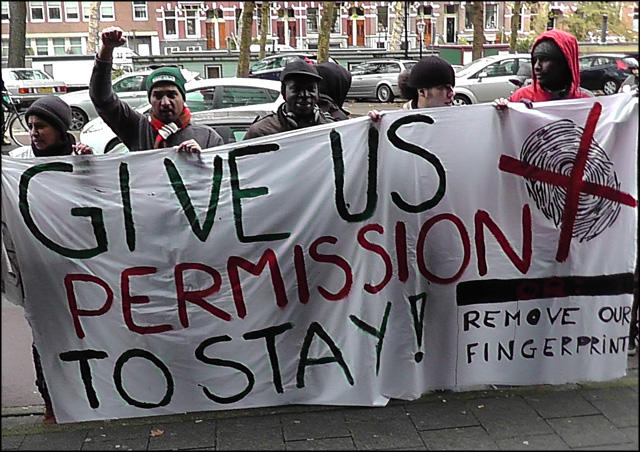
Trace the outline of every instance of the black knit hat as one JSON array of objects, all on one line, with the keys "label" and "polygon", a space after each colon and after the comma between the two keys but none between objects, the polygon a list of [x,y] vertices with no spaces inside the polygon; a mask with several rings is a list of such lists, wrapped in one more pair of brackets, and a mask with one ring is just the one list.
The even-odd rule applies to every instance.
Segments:
[{"label": "black knit hat", "polygon": [[64,101],[58,97],[53,95],[50,95],[37,100],[29,107],[25,113],[25,120],[28,120],[29,116],[35,115],[43,119],[49,123],[60,132],[64,136],[71,126],[72,118],[71,107]]},{"label": "black knit hat", "polygon": [[425,88],[430,88],[436,86],[449,84],[455,87],[455,73],[453,68],[448,62],[441,58],[436,56],[428,56],[423,58],[412,67],[408,82],[408,86],[416,89]]}]

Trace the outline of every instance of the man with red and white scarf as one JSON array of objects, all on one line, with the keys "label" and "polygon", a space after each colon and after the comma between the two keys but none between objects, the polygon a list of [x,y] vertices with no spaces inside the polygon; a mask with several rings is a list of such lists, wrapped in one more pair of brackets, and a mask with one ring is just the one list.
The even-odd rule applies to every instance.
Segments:
[{"label": "man with red and white scarf", "polygon": [[132,151],[163,148],[177,146],[178,152],[199,152],[201,148],[209,148],[222,145],[223,141],[219,134],[208,126],[192,124],[190,111],[185,103],[185,80],[180,70],[175,67],[162,67],[155,70],[147,77],[146,86],[151,107],[151,116],[147,118],[119,99],[112,89],[111,76],[113,49],[124,44],[125,40],[121,29],[117,27],[110,27],[103,30],[101,34],[102,46],[96,57],[90,83],[90,97],[99,115],[127,147]]}]

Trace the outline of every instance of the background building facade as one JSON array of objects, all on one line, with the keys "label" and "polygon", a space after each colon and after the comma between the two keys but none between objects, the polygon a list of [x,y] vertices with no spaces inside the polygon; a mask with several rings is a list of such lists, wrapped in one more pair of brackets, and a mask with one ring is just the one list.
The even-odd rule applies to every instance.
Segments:
[{"label": "background building facade", "polygon": [[[234,50],[238,48],[243,1],[102,1],[100,9],[100,29],[113,25],[121,27],[128,39],[126,46],[138,55],[165,55],[177,52],[195,52],[203,50]],[[86,55],[88,31],[89,2],[67,1],[29,1],[27,5],[27,23],[26,46],[28,55]],[[409,49],[417,49],[421,42],[425,48],[443,45],[466,45],[472,43],[473,35],[469,2],[451,2],[413,1],[403,3],[408,10],[406,39]],[[388,49],[390,41],[396,2],[378,1],[335,2],[334,17],[330,38],[330,47],[337,48]],[[270,50],[297,50],[316,49],[323,2],[305,1],[270,2],[267,43]],[[577,2],[521,2],[521,19],[518,38],[533,37],[539,33],[540,27],[561,28],[563,21],[575,12]],[[484,23],[485,39],[488,44],[509,42],[514,2],[486,1],[484,5]],[[638,7],[636,2],[612,2],[620,5],[620,18],[634,34],[637,42],[638,22]],[[8,2],[1,2],[2,56],[7,59],[10,21]],[[252,32],[256,48],[258,44],[261,2],[256,2]],[[404,45],[405,35],[400,38]]]}]

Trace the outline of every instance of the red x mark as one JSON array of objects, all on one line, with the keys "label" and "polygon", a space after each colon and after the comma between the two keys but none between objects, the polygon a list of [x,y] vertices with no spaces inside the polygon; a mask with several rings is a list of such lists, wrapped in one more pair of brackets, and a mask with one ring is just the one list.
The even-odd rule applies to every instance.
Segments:
[{"label": "red x mark", "polygon": [[499,167],[503,171],[522,176],[528,179],[535,180],[567,188],[567,193],[562,218],[560,238],[556,258],[559,263],[567,259],[578,206],[579,197],[581,193],[585,193],[597,196],[633,207],[637,206],[637,202],[631,195],[610,187],[588,182],[583,180],[584,171],[588,157],[588,153],[592,140],[594,131],[602,109],[601,104],[596,102],[589,113],[572,170],[569,176],[542,169],[505,155],[500,156]]}]

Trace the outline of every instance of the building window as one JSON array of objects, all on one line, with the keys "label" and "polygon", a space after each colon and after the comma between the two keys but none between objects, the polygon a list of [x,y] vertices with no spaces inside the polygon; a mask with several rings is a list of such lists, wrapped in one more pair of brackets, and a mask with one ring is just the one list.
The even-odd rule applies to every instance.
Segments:
[{"label": "building window", "polygon": [[236,7],[235,12],[235,27],[236,33],[239,37],[241,34],[241,28],[242,24],[241,17],[242,9]]},{"label": "building window", "polygon": [[308,8],[307,11],[307,32],[316,33],[318,32],[318,8]]},{"label": "building window", "polygon": [[471,5],[467,5],[465,9],[465,29],[468,30],[473,30],[473,26],[472,15]]},{"label": "building window", "polygon": [[64,2],[65,18],[66,21],[74,22],[79,21],[79,15],[78,2]]},{"label": "building window", "polygon": [[388,6],[377,6],[377,28],[378,32],[384,32],[388,31]]},{"label": "building window", "polygon": [[87,2],[83,1],[82,3],[81,1],[82,15],[82,19],[84,22],[88,22],[90,18],[90,10],[91,2]]},{"label": "building window", "polygon": [[200,36],[200,23],[198,11],[198,7],[194,5],[187,5],[183,7],[185,17],[185,21],[186,36],[191,38]]},{"label": "building window", "polygon": [[485,4],[485,24],[484,28],[490,30],[496,30],[498,25],[497,18],[497,14],[498,4]]},{"label": "building window", "polygon": [[176,36],[177,34],[175,12],[175,10],[165,10],[164,13],[164,33],[165,37],[172,36]]},{"label": "building window", "polygon": [[[1,55],[2,57],[6,57],[8,56],[9,44],[8,40],[2,40],[1,43]],[[4,2],[3,5],[4,7]]]},{"label": "building window", "polygon": [[145,1],[133,1],[133,19],[142,21],[142,20],[146,21],[148,19],[147,2]]},{"label": "building window", "polygon": [[106,2],[104,1],[100,3],[100,21],[111,21],[115,20],[114,5],[114,1],[108,1]]},{"label": "building window", "polygon": [[340,12],[341,6],[340,2],[338,2],[334,4],[333,13],[333,20],[331,29],[330,33],[337,33],[337,34],[341,33],[341,23]]},{"label": "building window", "polygon": [[639,9],[638,7],[634,7],[633,19],[632,26],[632,31],[637,32],[638,32],[639,28]]},{"label": "building window", "polygon": [[63,38],[52,38],[53,49],[54,51],[54,55],[62,55],[66,54],[65,49],[65,39]]},{"label": "building window", "polygon": [[[262,24],[262,19],[261,4],[257,4],[255,9],[258,32],[260,32]],[[270,18],[270,12],[268,12],[267,15],[267,34],[271,33],[270,32],[270,28],[271,23]]]},{"label": "building window", "polygon": [[30,7],[30,18],[31,22],[44,22],[44,1],[33,1],[29,3]]},{"label": "building window", "polygon": [[167,55],[171,54],[175,52],[179,52],[180,50],[180,48],[178,47],[166,47],[164,50],[166,55]]},{"label": "building window", "polygon": [[34,51],[32,47],[32,39],[28,38],[27,38],[25,40],[25,55],[34,55]]},{"label": "building window", "polygon": [[198,46],[200,45],[196,46],[188,46],[186,47],[186,51],[191,52],[201,51],[202,50],[202,46]]},{"label": "building window", "polygon": [[67,53],[70,54],[77,55],[81,55],[82,53],[82,38],[78,37],[70,37],[69,40],[69,44],[67,48]]},{"label": "building window", "polygon": [[4,22],[8,22],[9,18],[9,13],[8,2],[3,2],[1,3],[0,12],[0,16],[2,21]]},{"label": "building window", "polygon": [[446,5],[445,12],[447,14],[454,14],[456,13],[455,6],[456,5]]},{"label": "building window", "polygon": [[61,2],[59,1],[47,1],[48,20],[51,22],[62,22]]},{"label": "building window", "polygon": [[37,38],[35,39],[36,49],[36,55],[47,55],[49,54],[48,45],[48,40],[45,38]]}]

